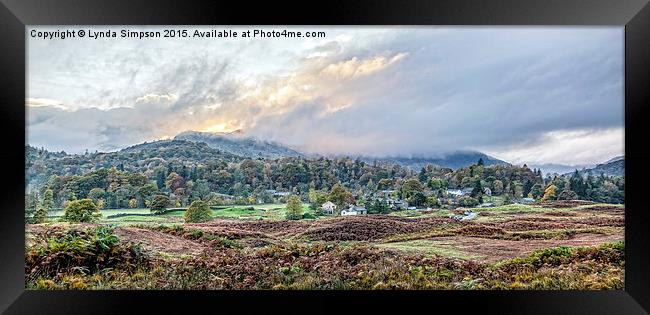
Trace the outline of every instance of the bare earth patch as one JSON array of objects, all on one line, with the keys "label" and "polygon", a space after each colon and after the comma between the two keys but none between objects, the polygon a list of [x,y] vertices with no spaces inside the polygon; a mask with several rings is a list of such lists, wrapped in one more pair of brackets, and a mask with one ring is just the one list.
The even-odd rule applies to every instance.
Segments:
[{"label": "bare earth patch", "polygon": [[466,254],[466,255],[476,257],[478,261],[485,262],[493,262],[527,255],[535,250],[559,246],[579,247],[582,246],[593,246],[608,242],[620,241],[624,239],[623,235],[583,234],[579,234],[574,237],[564,240],[523,240],[519,241],[509,240],[502,240],[481,238],[460,236],[433,238],[438,242],[438,246],[457,250]]},{"label": "bare earth patch", "polygon": [[115,229],[115,234],[119,237],[121,241],[139,243],[137,242],[142,242],[143,249],[156,253],[162,253],[172,255],[179,255],[200,256],[207,248],[201,243],[165,233],[144,229],[132,227],[123,227]]}]

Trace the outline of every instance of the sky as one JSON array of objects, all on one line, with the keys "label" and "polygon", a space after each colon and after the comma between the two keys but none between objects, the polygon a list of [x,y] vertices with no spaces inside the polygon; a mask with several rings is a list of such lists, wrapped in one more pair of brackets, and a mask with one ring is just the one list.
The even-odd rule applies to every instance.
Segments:
[{"label": "sky", "polygon": [[[147,141],[171,138],[186,130],[221,132],[241,130],[248,136],[278,142],[309,153],[387,156],[436,156],[457,150],[477,150],[512,163],[581,165],[599,163],[624,154],[623,27],[316,27],[267,27],[266,30],[325,31],[325,38],[86,38],[45,39],[29,37],[30,30],[52,31],[66,27],[32,27],[27,29],[27,144],[52,150],[81,153],[86,150],[112,151]],[[95,27],[72,28],[99,31],[128,29],[154,31],[162,27]],[[260,27],[182,27],[188,30],[254,30]]]}]

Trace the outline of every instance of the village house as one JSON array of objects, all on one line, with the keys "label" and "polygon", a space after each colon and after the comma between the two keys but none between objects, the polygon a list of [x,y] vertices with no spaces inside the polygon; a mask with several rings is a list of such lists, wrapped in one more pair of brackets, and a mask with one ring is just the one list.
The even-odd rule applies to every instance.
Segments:
[{"label": "village house", "polygon": [[380,198],[389,198],[394,195],[395,190],[381,190],[376,192],[376,196]]},{"label": "village house", "polygon": [[367,214],[367,210],[366,208],[361,206],[351,205],[349,209],[345,209],[341,211],[341,215],[343,216],[356,215],[363,214]]},{"label": "village house", "polygon": [[405,201],[397,199],[394,199],[390,198],[392,199],[387,199],[386,201],[390,208],[396,210],[402,210],[407,209],[408,205],[409,204]]},{"label": "village house", "polygon": [[484,194],[488,196],[492,196],[492,192],[490,188],[486,187],[484,189]]},{"label": "village house", "polygon": [[321,207],[323,213],[328,214],[334,214],[336,209],[336,205],[330,201],[326,201]]},{"label": "village house", "polygon": [[525,204],[529,204],[535,202],[535,199],[533,198],[523,198],[522,197],[521,202]]},{"label": "village house", "polygon": [[463,191],[460,189],[448,189],[446,193],[452,197],[459,197],[464,195]]},{"label": "village house", "polygon": [[225,200],[232,201],[236,199],[236,197],[232,195],[225,194],[219,193],[214,193],[214,195]]},{"label": "village house", "polygon": [[284,196],[288,196],[292,194],[292,192],[284,191],[279,191],[272,189],[267,189],[266,192],[274,196],[278,197]]}]

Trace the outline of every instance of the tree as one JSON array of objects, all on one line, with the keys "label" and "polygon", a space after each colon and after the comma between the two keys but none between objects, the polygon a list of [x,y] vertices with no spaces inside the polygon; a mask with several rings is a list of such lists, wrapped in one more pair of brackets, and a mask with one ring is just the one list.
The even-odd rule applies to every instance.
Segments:
[{"label": "tree", "polygon": [[480,203],[481,199],[482,201],[483,189],[480,180],[476,180],[475,184],[471,192],[470,196],[478,199]]},{"label": "tree", "polygon": [[377,185],[377,189],[380,190],[386,190],[393,187],[394,183],[394,181],[393,180],[384,178],[385,179],[380,179]]},{"label": "tree", "polygon": [[152,182],[144,185],[138,188],[137,193],[145,200],[150,200],[151,196],[153,196],[157,191],[158,193],[158,188],[156,184]]},{"label": "tree", "polygon": [[444,181],[441,179],[435,178],[431,178],[427,183],[427,185],[431,190],[436,191],[442,189],[445,185]]},{"label": "tree", "polygon": [[425,195],[421,192],[416,192],[407,200],[410,206],[411,205],[417,207],[423,206],[426,203],[427,199]]},{"label": "tree", "polygon": [[47,212],[52,211],[54,207],[53,194],[53,193],[52,189],[47,189],[44,193],[44,195],[42,205],[43,209]]},{"label": "tree", "polygon": [[513,188],[513,195],[516,199],[520,199],[523,198],[523,186],[520,182],[516,181],[514,181],[512,186]]},{"label": "tree", "polygon": [[165,183],[165,187],[167,187],[170,191],[174,192],[175,191],[179,188],[183,188],[185,184],[185,179],[181,176],[176,173],[177,172],[171,172],[167,177]]},{"label": "tree", "polygon": [[511,204],[512,202],[512,196],[509,192],[505,192],[503,195],[503,204],[506,205]]},{"label": "tree", "polygon": [[537,199],[541,197],[543,194],[542,186],[540,183],[536,183],[531,187],[529,195],[533,198]]},{"label": "tree", "polygon": [[542,201],[554,200],[556,197],[556,193],[557,187],[554,185],[552,184],[546,188],[544,194],[544,195],[541,200]]},{"label": "tree", "polygon": [[579,196],[585,196],[586,194],[587,185],[584,183],[584,179],[583,178],[577,170],[573,173],[573,174],[569,180],[570,186],[570,190],[574,192]]},{"label": "tree", "polygon": [[558,200],[574,200],[578,199],[578,196],[574,191],[570,190],[563,190],[558,196]]},{"label": "tree", "polygon": [[106,198],[105,197],[106,193],[104,189],[95,187],[91,189],[88,194],[88,198],[89,198],[94,201],[92,202],[96,202],[100,199]]},{"label": "tree", "polygon": [[135,199],[130,199],[128,203],[129,207],[130,208],[132,209],[137,207],[137,200]]},{"label": "tree", "polygon": [[35,191],[31,191],[26,197],[26,209],[28,209],[32,211],[34,211],[37,209],[39,201],[38,193]]},{"label": "tree", "polygon": [[426,171],[427,170],[423,167],[420,171],[418,178],[420,182],[427,182],[428,178]]},{"label": "tree", "polygon": [[96,222],[101,216],[101,214],[96,206],[92,201],[93,200],[86,198],[88,199],[79,199],[70,201],[66,206],[64,214],[61,218],[62,221],[73,222]]},{"label": "tree", "polygon": [[47,218],[48,212],[52,210],[54,206],[53,196],[53,192],[51,189],[47,189],[44,193],[43,200],[40,206],[38,206],[33,216],[33,223],[44,223]]},{"label": "tree", "polygon": [[504,187],[503,182],[500,180],[494,180],[492,184],[493,188],[493,192],[495,195],[499,195],[503,193]]},{"label": "tree", "polygon": [[299,198],[298,196],[293,195],[289,197],[286,209],[287,210],[286,214],[286,218],[289,220],[298,220],[302,218],[302,203]]},{"label": "tree", "polygon": [[479,204],[479,201],[475,198],[468,196],[464,196],[459,198],[459,205],[463,206],[464,207],[473,207]]},{"label": "tree", "polygon": [[438,198],[437,198],[434,196],[428,196],[426,200],[426,205],[430,207],[439,207],[440,205]]},{"label": "tree", "polygon": [[477,163],[478,166],[483,166],[484,164],[484,162],[482,158],[479,158],[479,159]]},{"label": "tree", "polygon": [[424,188],[420,181],[418,179],[412,178],[408,180],[402,185],[402,197],[406,199],[408,199],[412,197],[415,193],[419,192],[423,192]]},{"label": "tree", "polygon": [[187,210],[184,215],[185,221],[187,223],[195,223],[206,222],[211,219],[211,211],[209,207],[206,202],[202,201],[193,201]]},{"label": "tree", "polygon": [[314,201],[310,203],[310,209],[314,211],[317,215],[320,215],[322,210],[322,206],[326,201],[327,203],[327,195],[322,193],[316,193],[315,199]]},{"label": "tree", "polygon": [[156,195],[151,202],[150,207],[151,212],[155,213],[156,214],[161,214],[165,212],[170,203],[170,199],[167,196],[163,195]]},{"label": "tree", "polygon": [[380,199],[375,199],[368,207],[368,213],[371,214],[386,214],[390,212],[390,208],[386,202]]},{"label": "tree", "polygon": [[47,216],[47,211],[41,206],[39,206],[33,216],[33,223],[37,224],[44,223],[46,222]]},{"label": "tree", "polygon": [[336,183],[333,187],[329,195],[328,200],[337,205],[337,209],[341,209],[346,208],[350,204],[354,203],[354,198],[352,194],[348,190],[342,186]]}]

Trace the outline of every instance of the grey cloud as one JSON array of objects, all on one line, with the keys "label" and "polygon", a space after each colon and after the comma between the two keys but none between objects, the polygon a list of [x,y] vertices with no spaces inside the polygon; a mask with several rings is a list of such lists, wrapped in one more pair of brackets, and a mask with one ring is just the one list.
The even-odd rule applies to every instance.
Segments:
[{"label": "grey cloud", "polygon": [[[68,121],[81,118],[78,113],[43,107],[31,108],[29,117],[30,141],[45,143],[49,141],[61,147],[70,146],[78,138],[66,131],[61,131],[62,141],[47,132],[54,130],[77,130],[91,134],[88,147],[120,147],[204,125],[208,120],[223,119],[244,127],[252,135],[323,153],[337,153],[391,155],[428,155],[464,149],[485,149],[497,153],[504,148],[540,146],[549,132],[561,130],[599,130],[623,127],[623,70],[622,29],[601,28],[457,28],[444,30],[433,28],[406,28],[395,30],[373,42],[361,46],[354,38],[351,45],[332,40],[298,54],[292,71],[307,79],[320,92],[306,99],[290,99],[281,107],[269,107],[268,99],[240,98],[251,90],[235,76],[241,63],[204,53],[187,60],[175,55],[158,62],[153,57],[174,52],[156,47],[158,54],[147,51],[139,57],[130,54],[117,61],[126,81],[135,85],[130,90],[92,87],[102,99],[78,98],[83,102],[133,106],[136,98],[150,93],[159,94],[177,93],[178,99],[169,104],[163,102],[143,103],[128,109],[90,111],[84,115],[85,123],[68,125]],[[356,58],[363,59],[404,52],[409,54],[397,63],[370,75],[359,78],[349,78],[337,83],[318,77],[318,66],[303,58],[313,53],[326,53],[319,62],[336,63]],[[253,78],[258,86],[278,90],[296,83],[284,77],[265,75]],[[329,113],[328,106],[336,102],[347,102],[349,106]],[[254,42],[254,49],[270,49],[270,42]],[[243,54],[252,49],[242,45],[234,50]],[[259,59],[249,62],[264,65],[263,52]],[[67,61],[82,69],[90,65]],[[222,104],[217,109],[205,109],[210,104]]]}]

